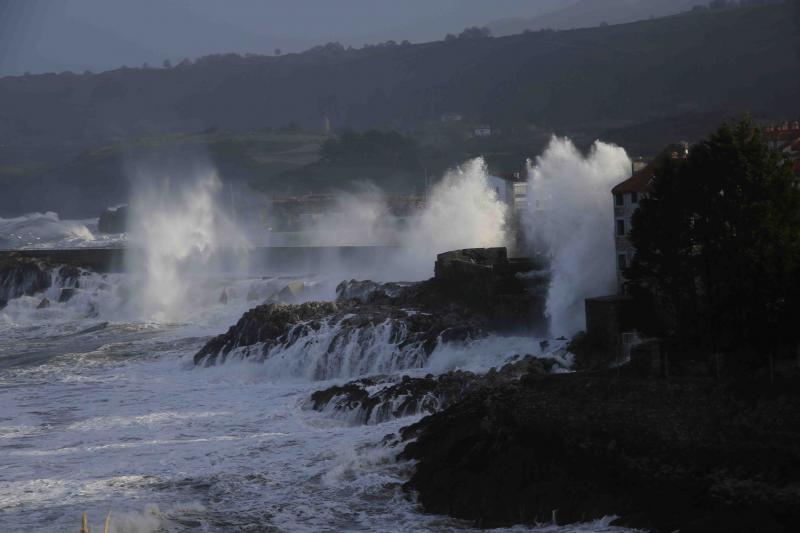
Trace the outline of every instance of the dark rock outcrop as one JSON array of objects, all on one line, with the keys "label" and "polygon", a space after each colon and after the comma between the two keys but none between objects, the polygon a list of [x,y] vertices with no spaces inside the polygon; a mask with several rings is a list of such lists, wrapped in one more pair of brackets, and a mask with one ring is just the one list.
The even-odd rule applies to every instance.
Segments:
[{"label": "dark rock outcrop", "polygon": [[246,312],[239,321],[224,334],[216,337],[209,341],[194,357],[195,363],[213,364],[219,356],[223,358],[235,348],[263,343],[269,345],[280,342],[295,325],[300,323],[309,322],[309,327],[313,327],[312,321],[318,321],[337,312],[340,308],[333,302],[314,302],[299,305],[277,304],[267,304],[256,307]]},{"label": "dark rock outcrop", "polygon": [[[393,369],[419,366],[440,341],[461,340],[482,335],[489,331],[529,330],[544,323],[543,312],[544,292],[541,279],[532,284],[518,274],[537,267],[531,261],[509,261],[504,248],[470,250],[441,254],[437,260],[436,277],[427,281],[415,283],[379,283],[353,280],[341,283],[336,290],[338,298],[336,303],[266,304],[249,311],[226,333],[210,341],[195,357],[195,363],[208,365],[221,361],[235,348],[243,356],[266,356],[274,346],[290,346],[324,327],[337,330],[325,339],[330,357],[334,359],[344,346],[349,346],[344,340],[354,341],[368,358],[370,343],[376,340],[377,327],[389,328],[390,334],[384,339],[410,366],[401,365]],[[363,368],[373,368],[368,363]]]},{"label": "dark rock outcrop", "polygon": [[478,388],[461,401],[403,430],[404,439],[416,439],[406,445],[401,457],[417,461],[416,470],[405,488],[416,491],[425,510],[471,520],[484,527],[552,521],[569,524],[617,514],[619,524],[659,531],[790,531],[800,520],[800,382],[796,377],[772,384],[725,385],[709,380],[652,380],[573,374],[550,376],[526,376],[517,384]]},{"label": "dark rock outcrop", "polygon": [[29,296],[43,291],[51,286],[51,276],[45,264],[36,260],[17,256],[16,254],[11,254],[0,259],[0,308],[5,307],[8,301],[24,295]]},{"label": "dark rock outcrop", "polygon": [[366,303],[382,301],[385,303],[390,303],[401,295],[405,289],[415,284],[411,283],[380,283],[369,280],[361,281],[351,280],[340,283],[336,288],[337,300],[346,301],[351,300]]},{"label": "dark rock outcrop", "polygon": [[74,297],[76,293],[76,289],[71,287],[62,288],[59,294],[59,303],[63,303],[69,301]]},{"label": "dark rock outcrop", "polygon": [[78,287],[81,273],[77,267],[55,264],[48,261],[33,258],[14,252],[0,257],[0,308],[5,307],[8,301],[23,296],[30,296],[47,290],[54,281],[53,272],[56,271],[56,281],[63,286]]},{"label": "dark rock outcrop", "polygon": [[318,411],[330,411],[354,423],[363,424],[377,424],[391,419],[423,413],[430,414],[445,408],[459,400],[468,393],[481,387],[494,386],[518,379],[524,375],[541,375],[549,373],[556,363],[553,359],[535,357],[528,355],[505,365],[498,370],[493,369],[485,374],[462,371],[453,371],[437,376],[430,374],[424,377],[400,377],[384,376],[365,378],[315,392],[311,396],[311,407]]},{"label": "dark rock outcrop", "polygon": [[[384,372],[421,366],[440,340],[451,341],[481,335],[481,323],[457,314],[434,314],[405,310],[395,306],[372,304],[360,304],[351,302],[312,302],[300,304],[264,304],[248,311],[228,332],[209,341],[194,358],[195,363],[208,365],[223,361],[236,348],[240,356],[266,358],[275,347],[286,349],[313,343],[325,356],[313,362],[316,368],[311,371],[313,379],[326,379],[339,376],[347,366],[351,375],[358,374],[359,369]],[[384,362],[378,362],[380,357],[389,357]]]},{"label": "dark rock outcrop", "polygon": [[127,231],[128,206],[124,205],[116,208],[107,208],[100,216],[98,222],[98,229],[101,233],[112,234],[122,233]]}]

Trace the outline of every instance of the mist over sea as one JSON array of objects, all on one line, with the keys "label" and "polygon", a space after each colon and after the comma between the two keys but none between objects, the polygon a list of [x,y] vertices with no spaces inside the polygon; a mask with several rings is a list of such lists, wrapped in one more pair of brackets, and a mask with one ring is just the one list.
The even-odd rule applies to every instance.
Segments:
[{"label": "mist over sea", "polygon": [[[337,330],[322,328],[261,360],[230,355],[223,365],[197,366],[192,359],[210,337],[223,333],[249,309],[292,287],[295,302],[335,299],[335,285],[353,275],[334,261],[311,268],[268,271],[249,260],[252,250],[267,243],[265,236],[246,229],[220,206],[220,177],[213,168],[179,184],[147,179],[132,196],[128,234],[99,235],[96,220],[61,220],[56,213],[41,213],[0,220],[0,248],[45,248],[128,246],[132,251],[122,272],[111,273],[81,272],[77,279],[54,267],[50,286],[42,292],[10,299],[0,311],[0,519],[4,529],[23,531],[77,531],[82,512],[89,514],[92,531],[99,531],[109,511],[114,532],[201,531],[470,531],[470,524],[423,513],[403,488],[412,464],[397,459],[399,449],[385,444],[383,438],[418,420],[422,415],[394,418],[378,423],[358,424],[333,412],[310,410],[310,393],[366,375],[389,371],[394,377],[436,375],[456,369],[485,372],[527,352],[557,358],[560,371],[570,371],[571,360],[562,342],[525,335],[496,335],[454,343],[441,342],[426,359],[398,359],[398,340],[376,327],[365,327],[351,353],[369,353],[375,363],[338,367],[320,379],[315,373],[318,346],[325,346]],[[624,178],[631,165],[623,149],[599,143],[585,156],[565,139],[554,139],[542,156],[529,165],[530,188],[540,201],[524,218],[531,247],[551,258],[554,274],[547,305],[554,337],[573,334],[583,326],[574,305],[613,286],[613,267],[598,266],[591,278],[578,277],[576,267],[607,253],[612,243],[609,184]],[[346,216],[337,218],[335,226],[307,228],[309,235],[332,235],[331,245],[373,242],[392,244],[361,276],[384,281],[418,281],[431,277],[437,253],[462,248],[508,245],[506,207],[491,188],[485,163],[478,158],[451,171],[434,187],[422,209],[400,227],[388,224],[382,199],[344,198]],[[619,531],[609,519],[565,527],[546,524],[512,531]],[[564,233],[580,226],[595,228],[595,233],[564,247]],[[548,351],[538,349],[542,340],[551,340]]]}]

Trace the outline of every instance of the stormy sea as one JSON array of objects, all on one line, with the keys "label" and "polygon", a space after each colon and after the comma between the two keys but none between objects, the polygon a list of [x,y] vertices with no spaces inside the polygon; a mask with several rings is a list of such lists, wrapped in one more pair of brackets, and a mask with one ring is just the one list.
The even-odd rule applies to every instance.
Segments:
[{"label": "stormy sea", "polygon": [[[416,216],[389,224],[380,200],[347,199],[335,218],[319,221],[305,232],[316,239],[311,256],[299,249],[286,260],[268,260],[276,236],[252,228],[218,205],[219,179],[212,170],[181,185],[152,183],[132,195],[127,232],[115,235],[99,234],[96,220],[63,220],[53,212],[0,220],[0,450],[0,526],[5,531],[77,531],[84,512],[92,531],[101,531],[106,518],[115,532],[198,531],[471,531],[474,524],[424,513],[404,484],[413,466],[396,441],[401,430],[440,408],[447,399],[436,391],[381,394],[411,380],[493,372],[539,359],[547,372],[570,372],[572,363],[566,340],[583,326],[579,310],[585,297],[613,287],[614,265],[602,263],[614,236],[608,223],[609,185],[625,177],[631,165],[622,149],[600,143],[585,157],[566,140],[557,139],[529,169],[529,186],[558,210],[533,204],[521,223],[530,229],[524,247],[547,249],[547,272],[517,273],[514,279],[542,283],[544,325],[535,331],[480,332],[455,328],[449,319],[415,309],[414,298],[425,300],[426,285],[415,285],[433,277],[437,255],[454,250],[511,246],[505,210],[480,160],[469,162],[442,178]],[[122,264],[96,270],[14,253],[55,250],[121,250]],[[245,323],[252,308],[261,313],[296,312],[293,326],[270,337]],[[513,531],[622,531],[609,518],[562,527],[548,521]],[[358,379],[368,402],[355,405],[333,391],[326,401],[313,393],[335,389]],[[375,303],[374,292],[394,304]],[[329,309],[308,302],[334,302]],[[342,281],[373,280],[373,284]]]}]

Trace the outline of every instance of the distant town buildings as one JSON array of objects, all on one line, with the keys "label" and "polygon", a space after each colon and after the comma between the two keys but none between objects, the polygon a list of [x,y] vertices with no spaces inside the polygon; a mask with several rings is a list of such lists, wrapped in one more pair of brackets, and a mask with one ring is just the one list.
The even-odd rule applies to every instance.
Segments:
[{"label": "distant town buildings", "polygon": [[464,118],[462,114],[453,112],[446,113],[441,116],[441,123],[452,123],[461,122]]},{"label": "distant town buildings", "polygon": [[510,209],[513,214],[520,213],[526,209],[528,205],[528,188],[527,177],[518,172],[509,174],[505,174],[498,176],[490,176],[490,185],[495,191],[499,200],[506,204]]},{"label": "distant town buildings", "polygon": [[507,226],[509,233],[509,245],[512,251],[521,250],[525,236],[523,230],[522,217],[529,207],[529,189],[526,174],[518,172],[489,177],[489,181],[499,200],[508,206]]},{"label": "distant town buildings", "polygon": [[633,213],[638,209],[640,201],[649,194],[655,176],[656,166],[655,162],[662,160],[666,157],[674,159],[685,159],[688,155],[688,143],[682,142],[670,146],[650,164],[646,164],[642,159],[633,160],[631,177],[616,186],[612,189],[614,207],[614,225],[618,290],[624,293],[624,270],[631,264],[635,251],[629,237],[632,224]]},{"label": "distant town buildings", "polygon": [[473,133],[475,137],[488,137],[492,135],[492,130],[491,126],[483,124],[478,126],[474,129]]},{"label": "distant town buildings", "polygon": [[796,120],[792,122],[786,122],[779,124],[764,127],[764,137],[768,145],[773,149],[783,153],[792,166],[796,176],[800,179],[800,121]]}]

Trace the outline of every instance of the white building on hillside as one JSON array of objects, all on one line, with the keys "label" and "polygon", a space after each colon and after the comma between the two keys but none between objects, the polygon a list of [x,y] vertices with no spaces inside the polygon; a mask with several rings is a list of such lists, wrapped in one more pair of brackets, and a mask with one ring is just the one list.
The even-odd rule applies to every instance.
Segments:
[{"label": "white building on hillside", "polygon": [[614,207],[614,225],[618,287],[620,292],[625,292],[625,283],[624,270],[630,266],[635,253],[635,249],[629,238],[632,225],[633,214],[638,210],[640,201],[648,195],[656,175],[656,170],[658,163],[666,158],[681,159],[688,157],[688,143],[682,142],[670,146],[651,163],[646,165],[642,160],[633,161],[632,176],[628,179],[615,186],[612,190]]},{"label": "white building on hillside", "polygon": [[527,178],[519,172],[511,174],[505,174],[498,176],[490,176],[489,181],[491,186],[495,191],[499,200],[506,204],[509,208],[512,214],[520,213],[526,209],[528,205],[528,187]]}]

